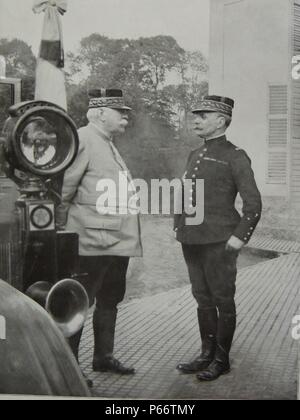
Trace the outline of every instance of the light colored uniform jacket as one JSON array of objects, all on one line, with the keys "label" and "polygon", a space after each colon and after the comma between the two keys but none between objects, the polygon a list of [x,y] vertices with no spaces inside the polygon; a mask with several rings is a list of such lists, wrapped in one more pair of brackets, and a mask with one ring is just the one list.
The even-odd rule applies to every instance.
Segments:
[{"label": "light colored uniform jacket", "polygon": [[[58,210],[59,225],[66,223],[65,228],[69,231],[76,231],[79,235],[79,255],[84,256],[99,256],[104,255],[134,257],[142,256],[140,221],[138,214],[131,214],[135,206],[129,201],[135,192],[128,193],[128,199],[126,199],[127,181],[124,174],[122,178],[125,182],[119,183],[120,174],[127,172],[130,181],[131,177],[123,160],[109,138],[95,125],[91,123],[89,125],[79,130],[80,145],[78,155],[74,163],[65,173],[62,194],[62,204]],[[97,184],[105,179],[112,181],[116,184],[116,190],[109,190],[110,205],[116,200],[117,206],[108,207],[106,202],[104,206],[107,214],[99,204],[99,198],[104,196],[103,190],[97,192]],[[122,190],[124,199],[118,200],[120,187]]]}]

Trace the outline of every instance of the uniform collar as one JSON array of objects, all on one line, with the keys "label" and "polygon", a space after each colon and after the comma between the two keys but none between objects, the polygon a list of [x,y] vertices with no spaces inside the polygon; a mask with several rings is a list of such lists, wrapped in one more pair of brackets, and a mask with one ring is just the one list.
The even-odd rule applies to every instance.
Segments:
[{"label": "uniform collar", "polygon": [[99,135],[107,141],[112,142],[113,140],[113,136],[109,136],[105,131],[95,124],[91,122],[90,121],[89,126],[90,128]]},{"label": "uniform collar", "polygon": [[226,141],[227,139],[225,134],[223,134],[217,137],[205,140],[205,144],[207,145],[211,145],[217,143],[217,142]]}]

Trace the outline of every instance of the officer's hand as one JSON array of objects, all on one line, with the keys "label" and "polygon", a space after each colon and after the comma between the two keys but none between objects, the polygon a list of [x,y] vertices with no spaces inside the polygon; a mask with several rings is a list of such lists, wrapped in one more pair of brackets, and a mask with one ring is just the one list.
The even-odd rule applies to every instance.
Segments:
[{"label": "officer's hand", "polygon": [[229,251],[240,251],[243,247],[245,245],[243,241],[242,241],[238,238],[234,236],[232,236],[228,241],[226,245],[226,250]]},{"label": "officer's hand", "polygon": [[5,162],[4,151],[5,143],[5,139],[1,137],[0,138],[0,164],[4,164],[2,163]]},{"label": "officer's hand", "polygon": [[56,229],[60,231],[64,231],[66,228],[68,216],[68,213],[66,207],[62,204],[60,204],[56,209],[55,219]]}]

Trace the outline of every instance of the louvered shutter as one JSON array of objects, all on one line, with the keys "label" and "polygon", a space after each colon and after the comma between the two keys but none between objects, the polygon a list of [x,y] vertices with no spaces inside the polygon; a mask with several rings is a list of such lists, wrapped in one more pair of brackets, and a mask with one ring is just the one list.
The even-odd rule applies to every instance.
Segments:
[{"label": "louvered shutter", "polygon": [[[300,80],[292,80],[292,104],[291,127],[292,132],[291,139],[291,169],[290,192],[290,198],[292,205],[300,205]],[[294,21],[292,45],[293,45],[293,56],[300,55],[300,6],[299,1],[294,3]]]},{"label": "louvered shutter", "polygon": [[268,123],[268,158],[267,179],[267,183],[272,184],[287,184],[287,163],[288,155],[287,151],[288,135],[288,90],[287,85],[269,85],[269,114]]},{"label": "louvered shutter", "polygon": [[296,55],[300,54],[300,5],[299,0],[298,2],[294,2],[294,18],[293,45],[293,49],[294,55]]}]

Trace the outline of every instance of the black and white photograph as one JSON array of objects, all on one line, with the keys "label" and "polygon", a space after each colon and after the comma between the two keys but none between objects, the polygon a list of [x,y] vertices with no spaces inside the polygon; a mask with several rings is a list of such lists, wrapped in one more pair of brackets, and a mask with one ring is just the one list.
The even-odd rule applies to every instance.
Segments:
[{"label": "black and white photograph", "polygon": [[201,415],[199,400],[300,400],[300,0],[0,0],[0,399],[100,400],[103,404],[103,414],[137,416],[160,415]]}]

